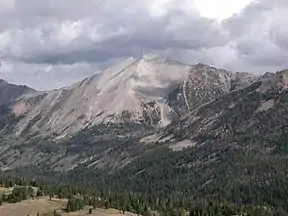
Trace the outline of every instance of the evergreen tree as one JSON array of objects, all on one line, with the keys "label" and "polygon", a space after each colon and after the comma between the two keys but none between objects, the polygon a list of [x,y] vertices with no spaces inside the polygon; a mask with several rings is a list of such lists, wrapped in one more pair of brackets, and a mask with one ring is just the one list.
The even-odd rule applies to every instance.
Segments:
[{"label": "evergreen tree", "polygon": [[85,205],[83,199],[79,198],[70,198],[69,200],[68,198],[67,210],[68,212],[72,212],[83,209],[84,205]]}]

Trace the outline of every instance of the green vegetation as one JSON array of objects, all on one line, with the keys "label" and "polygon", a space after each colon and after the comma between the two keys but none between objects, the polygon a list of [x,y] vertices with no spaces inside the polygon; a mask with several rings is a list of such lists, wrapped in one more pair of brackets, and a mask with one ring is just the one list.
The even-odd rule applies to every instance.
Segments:
[{"label": "green vegetation", "polygon": [[83,209],[85,205],[84,202],[85,201],[81,198],[70,198],[68,199],[67,210],[68,212],[72,212]]},{"label": "green vegetation", "polygon": [[[282,210],[269,206],[234,204],[226,202],[216,201],[210,201],[203,199],[198,199],[198,201],[189,198],[184,195],[176,197],[172,192],[169,197],[159,196],[153,193],[145,194],[135,193],[123,190],[113,191],[102,188],[85,187],[64,185],[47,185],[43,183],[34,183],[43,193],[43,195],[48,195],[52,197],[68,198],[67,212],[71,212],[83,209],[83,207],[87,205],[92,206],[95,208],[115,208],[123,213],[128,212],[144,215],[149,215],[158,214],[167,216],[178,215],[184,215],[188,213],[192,216],[216,216],[220,215],[227,216],[237,215],[258,216],[288,215]],[[12,196],[15,200],[20,201],[24,199],[28,199],[29,190],[32,191],[29,186],[21,187],[16,186]],[[15,183],[15,179],[11,178],[11,182]],[[51,215],[59,215],[56,211]],[[92,207],[88,213],[92,213]]]},{"label": "green vegetation", "polygon": [[2,197],[1,201],[3,202],[14,203],[20,202],[27,199],[36,197],[34,191],[32,187],[21,186],[17,186],[15,187],[14,187],[11,194],[7,195],[3,194]]}]

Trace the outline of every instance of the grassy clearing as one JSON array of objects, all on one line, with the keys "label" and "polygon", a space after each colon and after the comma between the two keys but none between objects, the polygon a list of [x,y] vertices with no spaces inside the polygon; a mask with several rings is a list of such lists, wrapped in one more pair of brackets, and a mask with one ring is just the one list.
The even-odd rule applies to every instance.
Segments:
[{"label": "grassy clearing", "polygon": [[93,209],[93,210],[92,214],[88,214],[91,207],[87,206],[82,210],[75,212],[68,213],[62,210],[66,207],[67,203],[67,200],[52,199],[51,201],[47,198],[42,198],[44,199],[28,200],[24,201],[20,203],[10,204],[5,204],[2,206],[0,206],[0,216],[37,216],[37,213],[40,213],[40,215],[51,212],[51,213],[55,210],[57,210],[57,212],[61,213],[62,216],[85,216],[89,215],[94,216],[136,216],[133,214],[128,212],[124,215],[118,212],[120,211],[113,209],[104,210],[106,209]]},{"label": "grassy clearing", "polygon": [[43,214],[47,212],[53,211],[57,209],[61,209],[65,207],[66,207],[67,201],[68,200],[62,200],[54,199],[50,201],[48,198],[43,198],[45,199],[27,200],[20,203],[10,204],[5,204],[2,206],[0,206],[0,216],[28,216],[26,215],[32,216],[36,216],[37,214],[38,213]]},{"label": "grassy clearing", "polygon": [[89,212],[89,208],[91,207],[85,207],[84,209],[79,211],[70,213],[62,212],[61,215],[64,216],[85,216],[89,215],[94,216],[135,216],[135,214],[129,213],[129,212],[124,215],[118,212],[120,211],[113,209],[107,209],[109,210],[103,209],[97,209],[93,210],[92,214],[88,214]]}]

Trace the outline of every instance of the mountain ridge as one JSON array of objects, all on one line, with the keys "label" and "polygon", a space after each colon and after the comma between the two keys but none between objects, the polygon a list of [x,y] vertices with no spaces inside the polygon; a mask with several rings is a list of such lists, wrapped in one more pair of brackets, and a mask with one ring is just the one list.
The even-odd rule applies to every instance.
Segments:
[{"label": "mountain ridge", "polygon": [[11,84],[2,79],[0,79],[0,106],[14,101],[29,93],[31,93],[35,92],[35,90],[24,85],[21,85]]},{"label": "mountain ridge", "polygon": [[[261,76],[251,85],[245,88],[239,90],[235,90],[195,109],[166,127],[161,133],[142,139],[146,143],[168,142],[175,143],[170,146],[179,146],[180,150],[193,146],[193,147],[205,144],[207,142],[224,139],[229,139],[233,140],[235,135],[244,134],[249,134],[249,130],[256,131],[267,136],[269,135],[259,131],[262,129],[269,130],[265,127],[271,123],[266,122],[269,117],[265,117],[267,114],[271,116],[269,121],[273,122],[273,118],[278,118],[279,112],[283,114],[283,122],[273,123],[275,127],[286,127],[285,122],[285,116],[283,112],[287,103],[288,87],[288,71],[277,71],[275,74],[267,73]],[[181,141],[183,145],[181,149]],[[229,138],[229,136],[234,136]]]},{"label": "mountain ridge", "polygon": [[66,87],[52,91],[38,92],[28,95],[21,100],[16,101],[11,108],[14,114],[23,117],[14,129],[16,136],[20,136],[23,132],[33,134],[37,133],[42,136],[54,136],[60,138],[73,134],[83,129],[97,124],[101,124],[127,122],[134,122],[138,124],[145,124],[155,127],[162,127],[169,124],[172,120],[205,103],[229,92],[232,86],[232,82],[241,83],[243,79],[235,74],[225,70],[213,68],[204,64],[188,65],[154,55],[146,55],[137,59],[131,58],[127,59],[119,64],[105,70],[101,73],[90,77]]}]

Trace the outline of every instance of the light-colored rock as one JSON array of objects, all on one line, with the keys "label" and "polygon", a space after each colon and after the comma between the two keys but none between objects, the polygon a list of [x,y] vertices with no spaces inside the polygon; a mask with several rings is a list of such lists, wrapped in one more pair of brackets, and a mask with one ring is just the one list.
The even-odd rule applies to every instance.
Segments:
[{"label": "light-colored rock", "polygon": [[266,111],[274,107],[275,103],[275,101],[276,100],[272,99],[264,102],[263,101],[260,107],[258,108],[256,112],[259,113],[257,112],[261,112]]},{"label": "light-colored rock", "polygon": [[196,146],[196,143],[189,140],[185,140],[178,142],[175,144],[170,145],[169,148],[173,150],[174,151],[181,151],[185,149],[185,148],[194,147]]},{"label": "light-colored rock", "polygon": [[44,92],[30,92],[13,104],[12,110],[18,116],[24,116],[16,126],[14,132],[18,136],[24,133],[36,133],[42,136],[51,136],[57,139],[61,139],[68,135],[73,134],[85,128],[102,123],[118,123],[127,122],[140,123],[145,122],[150,125],[161,127],[168,125],[171,121],[184,115],[204,104],[230,91],[233,79],[237,78],[237,82],[241,82],[241,78],[239,74],[237,76],[228,71],[214,68],[202,64],[192,65],[187,65],[183,64],[153,55],[145,55],[139,59],[130,58],[117,65],[106,70],[101,73],[83,80],[65,88]]}]

